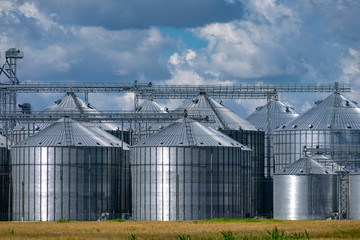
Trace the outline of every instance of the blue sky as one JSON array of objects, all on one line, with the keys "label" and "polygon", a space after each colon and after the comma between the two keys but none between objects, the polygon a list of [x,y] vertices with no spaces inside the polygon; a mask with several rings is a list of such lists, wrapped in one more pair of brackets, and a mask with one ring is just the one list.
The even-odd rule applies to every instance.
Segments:
[{"label": "blue sky", "polygon": [[[151,82],[161,84],[235,84],[243,83],[254,84],[266,83],[289,84],[340,83],[351,84],[354,91],[345,95],[355,101],[360,102],[359,92],[360,84],[360,2],[356,0],[304,0],[300,1],[284,0],[279,1],[271,0],[181,0],[103,0],[0,0],[0,50],[3,62],[4,51],[13,47],[23,50],[25,57],[18,63],[18,74],[20,81],[51,82],[132,82],[136,79],[140,82]],[[130,95],[110,95],[100,96],[95,94],[89,98],[98,109],[129,109],[133,106]],[[280,98],[295,107],[297,111],[302,112],[313,106],[313,102],[328,95],[306,95],[292,94]],[[31,102],[36,110],[40,110],[58,98],[62,94],[43,94],[35,95],[19,95],[19,102]],[[265,101],[242,101],[226,101],[230,108],[245,116]],[[177,105],[179,101],[159,101],[171,109]]]}]

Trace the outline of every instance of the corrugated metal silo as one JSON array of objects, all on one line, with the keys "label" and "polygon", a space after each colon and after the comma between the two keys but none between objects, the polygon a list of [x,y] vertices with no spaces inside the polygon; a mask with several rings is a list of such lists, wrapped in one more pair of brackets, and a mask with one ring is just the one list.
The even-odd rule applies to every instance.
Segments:
[{"label": "corrugated metal silo", "polygon": [[0,194],[0,221],[5,221],[9,220],[9,215],[8,217],[9,209],[9,201],[10,197],[9,188],[9,166],[8,151],[6,142],[6,138],[4,136],[0,135],[0,189],[1,187]]},{"label": "corrugated metal silo", "polygon": [[252,209],[251,216],[258,215],[266,215],[264,201],[265,180],[264,173],[264,132],[258,130],[255,126],[239,116],[213,99],[206,95],[206,93],[200,93],[198,96],[190,101],[186,102],[174,111],[179,112],[183,112],[185,108],[190,117],[200,117],[204,119],[208,119],[208,123],[204,122],[205,125],[222,132],[242,144],[252,149],[252,159],[251,163],[252,171],[252,179],[250,183],[250,189],[251,189],[253,198],[251,199]]},{"label": "corrugated metal silo", "polygon": [[131,211],[131,200],[130,177],[121,175],[129,174],[129,159],[127,158],[129,147],[120,140],[101,130],[87,127],[68,118],[58,120],[52,125],[12,147],[11,152],[12,165],[11,170],[12,177],[13,207],[12,219],[16,221],[54,221],[59,219],[78,220],[96,220],[104,213],[109,213],[109,218],[118,218],[123,213]]},{"label": "corrugated metal silo", "polygon": [[302,153],[303,145],[313,149],[318,146],[336,162],[340,165],[349,167],[349,169],[359,167],[360,162],[348,158],[360,159],[359,153],[354,154],[353,149],[360,149],[360,110],[356,103],[349,100],[337,92],[335,92],[322,101],[318,101],[315,106],[299,117],[290,122],[286,125],[274,131],[274,146],[275,172],[300,158]]},{"label": "corrugated metal silo", "polygon": [[256,108],[254,112],[246,118],[249,122],[253,124],[260,130],[265,131],[265,172],[264,172],[266,180],[265,189],[265,210],[270,216],[273,211],[273,178],[272,178],[274,171],[273,135],[273,131],[283,125],[289,122],[298,116],[298,115],[292,107],[285,104],[279,101],[277,94],[268,103],[262,106]]},{"label": "corrugated metal silo", "polygon": [[360,220],[360,175],[357,171],[350,174],[349,175],[349,197],[348,195],[349,203],[349,219],[356,220]]},{"label": "corrugated metal silo", "polygon": [[332,214],[337,212],[337,174],[331,170],[323,166],[309,157],[305,156],[297,161],[282,169],[281,171],[274,174],[274,219],[295,220],[320,220],[330,218]]},{"label": "corrugated metal silo", "polygon": [[[265,138],[270,137],[270,145],[269,147],[266,140],[265,142],[265,176],[268,177],[273,175],[274,169],[273,144],[273,140],[272,135],[274,130],[282,126],[295,119],[298,115],[292,107],[285,104],[278,100],[278,96],[274,96],[268,103],[262,106],[256,108],[254,112],[246,118],[249,122],[253,124],[260,130],[265,131]],[[269,125],[268,127],[268,117],[269,119]],[[270,153],[270,157],[266,156]],[[270,135],[269,135],[268,131],[270,130]],[[270,127],[270,129],[267,128]]]},{"label": "corrugated metal silo", "polygon": [[251,150],[225,135],[211,128],[206,127],[188,118],[179,120],[131,147],[131,165],[133,189],[133,216],[135,220],[192,220],[199,219],[247,217],[251,216],[251,193],[248,183],[252,176],[250,167]]}]

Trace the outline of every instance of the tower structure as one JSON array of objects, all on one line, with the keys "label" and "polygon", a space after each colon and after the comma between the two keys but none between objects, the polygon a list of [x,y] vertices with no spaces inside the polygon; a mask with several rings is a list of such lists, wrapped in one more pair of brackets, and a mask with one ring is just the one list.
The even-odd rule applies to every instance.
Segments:
[{"label": "tower structure", "polygon": [[[16,85],[20,83],[17,77],[17,60],[24,58],[24,53],[14,48],[9,48],[5,53],[5,62],[3,66],[0,71],[0,74],[4,73],[8,79],[10,85]],[[17,102],[17,95],[15,89],[3,88],[1,91],[1,96],[0,113],[5,115],[8,114],[15,114],[16,110]],[[3,122],[3,127],[5,130],[10,128],[11,130],[15,125],[15,121],[10,122]]]}]

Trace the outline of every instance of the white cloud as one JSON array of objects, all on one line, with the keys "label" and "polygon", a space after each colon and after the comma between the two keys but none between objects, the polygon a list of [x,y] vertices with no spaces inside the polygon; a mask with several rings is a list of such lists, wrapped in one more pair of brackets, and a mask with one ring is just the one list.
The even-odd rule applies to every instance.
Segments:
[{"label": "white cloud", "polygon": [[195,72],[190,70],[185,70],[177,69],[173,71],[172,72],[172,78],[166,81],[166,84],[171,85],[199,85],[210,84],[210,82],[206,81],[205,80],[205,79]]},{"label": "white cloud", "polygon": [[[229,21],[209,22],[205,25],[197,24],[190,26],[202,26],[189,30],[207,45],[201,49],[180,44],[176,45],[177,40],[163,34],[157,27],[143,28],[110,28],[119,30],[108,30],[111,20],[108,25],[92,24],[84,20],[95,17],[85,14],[69,19],[74,20],[81,18],[87,25],[75,25],[73,21],[58,22],[67,15],[62,12],[52,11],[41,1],[10,1],[0,0],[0,19],[2,23],[0,27],[0,51],[4,52],[11,47],[19,48],[25,52],[25,57],[19,64],[19,72],[24,76],[23,80],[45,81],[66,80],[89,82],[102,81],[107,82],[116,81],[131,82],[135,79],[144,82],[163,82],[167,84],[224,84],[245,82],[283,83],[287,81],[307,83],[340,81],[350,83],[355,90],[360,87],[360,47],[359,34],[360,21],[356,21],[360,7],[359,1],[340,1],[336,0],[322,1],[305,0],[300,2],[288,0],[279,1],[271,0],[224,0],[225,4],[237,6],[240,1],[244,6],[240,19]],[[290,100],[299,110],[305,102],[299,100]],[[92,9],[98,5],[97,1],[91,1]],[[58,1],[54,6],[63,6],[62,1]],[[83,4],[76,1],[77,7]],[[123,98],[117,100],[127,103]]]},{"label": "white cloud", "polygon": [[50,17],[51,16],[46,16],[45,14],[41,13],[37,7],[34,3],[26,2],[25,3],[19,6],[18,5],[18,10],[26,17],[35,19],[37,23],[41,26],[47,31],[54,26],[58,26],[57,25]]},{"label": "white cloud", "polygon": [[276,4],[275,1],[252,1],[248,6],[249,17],[245,19],[226,23],[217,23],[209,24],[203,27],[192,29],[193,33],[200,38],[208,41],[208,47],[201,53],[205,56],[197,58],[202,61],[197,64],[203,73],[210,70],[221,78],[257,78],[281,75],[294,74],[294,69],[293,62],[290,54],[286,48],[288,41],[292,43],[291,39],[299,35],[300,29],[300,21],[297,16],[292,10],[281,4]]},{"label": "white cloud", "polygon": [[108,93],[110,94],[90,94],[89,97],[89,101],[96,109],[101,110],[118,110],[129,111],[134,109],[134,94],[132,93],[127,93],[120,95],[114,94]]},{"label": "white cloud", "polygon": [[352,48],[348,49],[348,54],[345,55],[340,61],[341,61],[342,75],[340,78],[343,82],[348,83],[353,83],[360,84],[360,52]]},{"label": "white cloud", "polygon": [[4,19],[3,20],[2,24],[7,23],[11,23],[11,22],[15,23],[19,23],[19,20],[15,14],[16,10],[16,1],[12,1],[2,0],[0,6],[0,17]]},{"label": "white cloud", "polygon": [[199,72],[197,64],[202,61],[197,59],[198,53],[194,50],[190,49],[186,49],[180,54],[176,52],[168,58],[168,68],[171,74],[171,79],[165,81],[166,84],[175,85],[191,85],[218,84],[229,85],[234,83],[230,81],[222,81],[219,79],[217,74],[211,71],[203,72]]}]

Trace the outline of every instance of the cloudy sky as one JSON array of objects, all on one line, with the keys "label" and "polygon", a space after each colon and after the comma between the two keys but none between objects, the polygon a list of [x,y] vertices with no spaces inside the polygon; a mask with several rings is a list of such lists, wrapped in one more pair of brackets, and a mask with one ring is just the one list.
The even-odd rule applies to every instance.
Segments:
[{"label": "cloudy sky", "polygon": [[[300,1],[286,0],[277,1],[271,0],[127,0],[0,0],[0,42],[1,62],[4,62],[4,52],[8,49],[14,47],[24,52],[25,58],[18,63],[18,76],[21,82],[29,81],[40,82],[77,82],[132,83],[135,79],[143,83],[151,82],[161,84],[238,84],[242,83],[253,84],[297,84],[332,83],[336,81],[351,85],[354,91],[345,95],[359,102],[360,76],[360,0],[304,0]],[[101,109],[130,109],[132,105],[131,96],[106,94],[105,96],[91,96],[94,105]],[[314,101],[327,95],[305,95],[287,94],[279,97],[284,101],[294,106],[301,113],[312,106]],[[63,95],[43,94],[35,97],[31,94],[19,96],[19,102],[29,101],[39,110]],[[258,105],[260,101],[227,101],[232,109],[245,116]],[[175,107],[174,100],[164,103]]]}]

